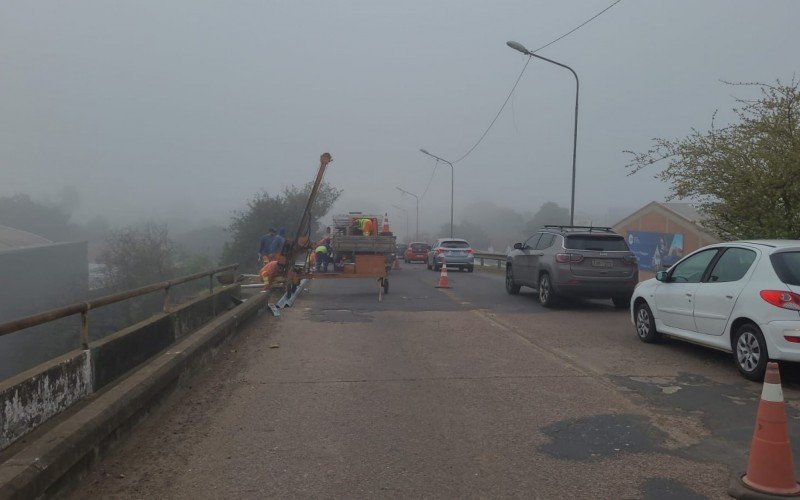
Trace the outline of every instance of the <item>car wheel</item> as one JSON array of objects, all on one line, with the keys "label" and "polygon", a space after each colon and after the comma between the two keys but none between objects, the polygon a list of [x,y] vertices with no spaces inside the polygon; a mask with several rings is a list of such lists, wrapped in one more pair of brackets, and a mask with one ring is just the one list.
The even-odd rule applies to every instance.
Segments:
[{"label": "car wheel", "polygon": [[624,296],[616,296],[611,298],[615,308],[622,309],[628,308],[630,305],[631,295]]},{"label": "car wheel", "polygon": [[646,302],[642,301],[636,305],[634,312],[635,323],[637,334],[641,341],[648,343],[655,343],[661,340],[661,334],[657,331],[653,315],[651,310]]},{"label": "car wheel", "polygon": [[765,341],[760,330],[755,324],[747,323],[738,328],[734,335],[734,360],[739,371],[745,378],[755,381],[759,381],[763,379],[769,358]]},{"label": "car wheel", "polygon": [[539,277],[538,290],[539,303],[544,307],[552,307],[555,305],[557,298],[552,289],[551,282],[548,273],[544,273]]},{"label": "car wheel", "polygon": [[508,294],[515,295],[519,293],[521,286],[515,283],[513,276],[512,266],[507,266],[506,270],[505,287]]},{"label": "car wheel", "polygon": [[434,267],[433,270],[437,272],[439,272],[440,271],[442,266],[438,264],[434,263]]},{"label": "car wheel", "polygon": [[432,267],[429,261],[426,261],[426,266],[429,271],[430,269],[431,271]]},{"label": "car wheel", "polygon": [[468,266],[467,269],[468,272],[471,273],[474,271],[474,266]]}]

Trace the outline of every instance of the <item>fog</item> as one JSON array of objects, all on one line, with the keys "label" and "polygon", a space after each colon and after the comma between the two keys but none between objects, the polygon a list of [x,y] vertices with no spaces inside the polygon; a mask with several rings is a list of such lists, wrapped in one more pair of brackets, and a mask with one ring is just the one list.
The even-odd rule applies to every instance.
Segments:
[{"label": "fog", "polygon": [[[421,195],[430,180],[435,163],[417,150],[421,147],[453,161],[470,149],[497,112],[527,58],[505,46],[514,39],[533,49],[551,41],[609,5],[611,1],[569,1],[311,2],[107,1],[33,2],[18,0],[0,4],[0,196],[21,192],[46,200],[65,186],[75,186],[81,198],[74,220],[87,221],[100,213],[116,224],[148,219],[179,221],[180,225],[224,224],[255,192],[310,182],[324,150],[335,157],[325,180],[345,191],[332,211],[392,211],[392,203],[408,208],[413,221],[414,199],[400,195],[396,185]],[[707,128],[716,109],[721,123],[729,119],[733,97],[751,97],[753,89],[729,87],[720,81],[788,81],[797,70],[799,1],[644,1],[624,0],[589,24],[540,53],[574,68],[581,79],[576,205],[579,218],[609,223],[648,202],[663,199],[668,189],[648,173],[626,177],[626,149],[645,150],[654,136],[684,136],[692,127]],[[455,219],[470,203],[487,202],[532,214],[547,200],[569,207],[574,81],[569,71],[541,61],[532,61],[504,113],[474,152],[455,166]],[[420,206],[423,226],[432,232],[449,219],[450,171],[440,163]]]}]

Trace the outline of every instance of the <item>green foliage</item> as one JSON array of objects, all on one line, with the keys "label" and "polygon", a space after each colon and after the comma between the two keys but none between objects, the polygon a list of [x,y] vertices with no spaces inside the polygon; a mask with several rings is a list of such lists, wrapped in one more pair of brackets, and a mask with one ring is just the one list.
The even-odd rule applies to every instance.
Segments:
[{"label": "green foliage", "polygon": [[740,106],[734,109],[739,122],[720,128],[716,127],[713,120],[709,132],[692,131],[687,137],[673,140],[655,139],[653,148],[644,153],[627,152],[634,156],[628,167],[632,174],[661,161],[667,161],[667,166],[655,177],[670,184],[670,199],[691,199],[697,201],[699,210],[708,218],[703,222],[723,238],[739,239],[762,238],[800,238],[800,116],[800,95],[797,82],[794,78],[790,84],[754,84],[761,88],[761,98],[750,101],[736,99]]},{"label": "green foliage", "polygon": [[[258,248],[260,240],[270,227],[277,229],[282,227],[286,228],[288,238],[293,238],[314,183],[309,183],[301,188],[292,186],[285,188],[280,194],[271,195],[265,191],[257,194],[249,201],[245,210],[235,212],[228,229],[232,237],[223,250],[221,259],[226,263],[239,263],[242,268],[256,268],[258,257]],[[324,183],[320,187],[316,202],[312,209],[311,237],[319,234],[319,219],[326,214],[343,191]]]},{"label": "green foliage", "polygon": [[548,201],[542,205],[537,213],[525,225],[524,233],[526,238],[533,234],[546,225],[569,224],[570,215],[568,209],[560,206],[553,202]]},{"label": "green foliage", "polygon": [[512,209],[499,206],[491,202],[478,202],[465,207],[461,214],[461,220],[468,221],[483,230],[489,241],[485,246],[475,247],[485,250],[491,246],[496,250],[501,251],[518,239],[524,225],[524,216]]}]

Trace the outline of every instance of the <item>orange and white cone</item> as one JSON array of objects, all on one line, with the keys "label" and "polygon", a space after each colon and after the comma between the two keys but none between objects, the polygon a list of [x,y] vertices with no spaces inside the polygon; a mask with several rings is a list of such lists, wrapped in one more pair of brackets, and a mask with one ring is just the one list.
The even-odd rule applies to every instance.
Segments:
[{"label": "orange and white cone", "polygon": [[734,478],[729,489],[729,494],[735,498],[751,498],[755,494],[777,495],[781,497],[800,497],[800,484],[796,481],[793,460],[788,432],[785,407],[778,366],[776,362],[768,362],[751,447],[747,472],[743,477]]},{"label": "orange and white cone", "polygon": [[443,262],[439,279],[438,283],[435,288],[451,288],[448,277],[447,273],[446,262]]},{"label": "orange and white cone", "polygon": [[400,258],[399,256],[395,256],[393,270],[399,270],[401,269],[400,264]]},{"label": "orange and white cone", "polygon": [[388,220],[388,213],[386,213],[385,212],[383,221],[382,230],[380,230],[384,233],[388,233],[391,232]]}]

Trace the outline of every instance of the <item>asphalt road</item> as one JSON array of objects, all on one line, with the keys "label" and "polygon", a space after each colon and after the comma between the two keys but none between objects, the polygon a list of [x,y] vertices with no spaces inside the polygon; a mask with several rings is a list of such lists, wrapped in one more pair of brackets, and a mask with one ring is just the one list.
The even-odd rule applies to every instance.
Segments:
[{"label": "asphalt road", "polygon": [[[229,349],[104,459],[72,497],[173,498],[274,497],[372,497],[679,498],[724,498],[730,474],[744,470],[761,386],[740,378],[728,355],[674,341],[652,346],[638,341],[627,313],[601,301],[583,302],[548,311],[540,307],[529,289],[515,297],[505,294],[502,274],[484,271],[472,274],[451,272],[452,290],[436,290],[437,275],[421,265],[407,265],[390,276],[390,293],[378,304],[376,283],[370,280],[318,281],[277,322],[263,316],[233,342]],[[782,367],[796,457],[800,455],[800,392],[800,373],[795,366]]]}]

